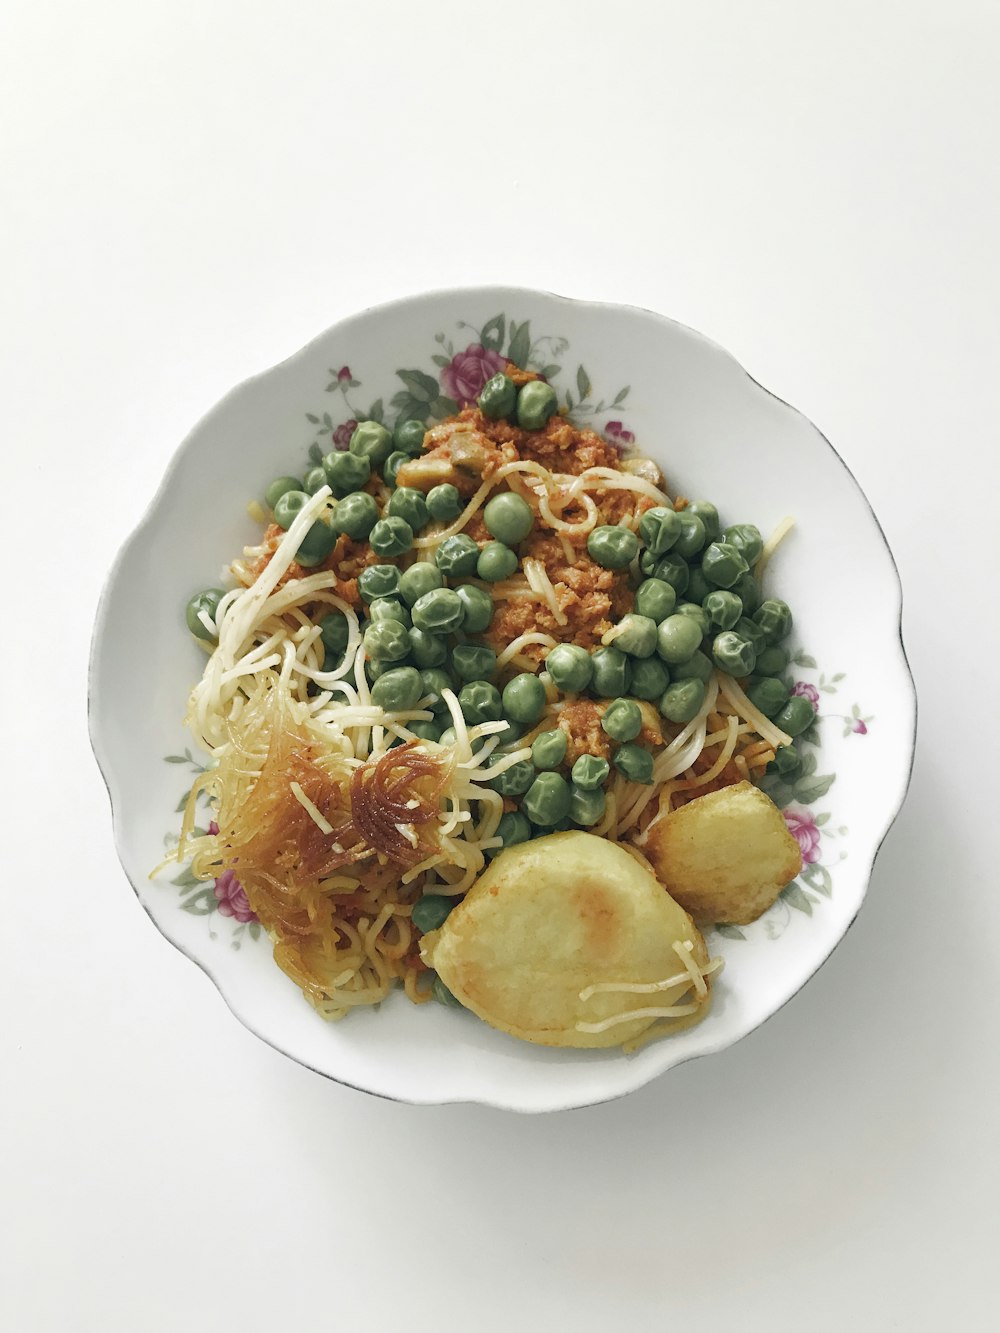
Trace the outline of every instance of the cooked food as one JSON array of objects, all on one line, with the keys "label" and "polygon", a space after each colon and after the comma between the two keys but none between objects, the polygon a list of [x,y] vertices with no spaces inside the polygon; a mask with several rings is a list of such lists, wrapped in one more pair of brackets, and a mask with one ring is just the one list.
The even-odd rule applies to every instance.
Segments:
[{"label": "cooked food", "polygon": [[[793,624],[788,606],[762,592],[763,568],[787,524],[766,544],[752,523],[723,528],[714,504],[672,496],[655,462],[632,456],[559,412],[557,391],[537,373],[508,363],[470,404],[442,422],[361,420],[346,446],[315,457],[305,477],[280,476],[266,488],[262,538],[231,563],[232,588],[205,588],[187,604],[187,626],[210,655],[189,702],[187,724],[210,760],[190,795],[177,854],[199,879],[238,882],[273,942],[275,959],[322,1015],[335,1020],[401,986],[413,1002],[459,1000],[494,1024],[531,1040],[576,1045],[631,1043],[669,1028],[667,1009],[686,1021],[705,1012],[712,964],[684,911],[739,921],[767,905],[792,860],[775,855],[775,837],[754,835],[735,867],[731,827],[697,814],[710,794],[731,794],[740,829],[756,829],[767,801],[750,785],[772,768],[790,779],[801,765],[793,742],[814,717],[808,700],[790,696],[783,643]],[[648,987],[651,1016],[627,1008]],[[211,806],[209,831],[195,828],[197,807]],[[594,933],[597,917],[615,931]]]},{"label": "cooked food", "polygon": [[778,809],[766,795],[748,782],[741,782],[696,798],[677,810],[664,809],[664,815],[650,823],[643,850],[667,891],[701,924],[727,923],[746,924],[755,920],[772,905],[781,890],[801,871],[801,851]]},{"label": "cooked food", "polygon": [[661,1034],[698,1016],[710,1000],[709,978],[720,964],[710,963],[704,940],[685,911],[664,890],[652,872],[620,846],[592,834],[568,831],[543,837],[503,851],[439,928],[425,937],[421,953],[456,999],[492,1026],[525,1040],[550,1046],[593,1047],[634,1044],[656,1024]]}]

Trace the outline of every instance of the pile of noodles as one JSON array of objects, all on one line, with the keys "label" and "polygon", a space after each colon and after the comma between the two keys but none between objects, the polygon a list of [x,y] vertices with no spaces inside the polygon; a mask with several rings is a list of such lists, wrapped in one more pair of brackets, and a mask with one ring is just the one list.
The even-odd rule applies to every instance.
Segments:
[{"label": "pile of noodles", "polygon": [[[549,700],[543,718],[517,745],[489,768],[504,722],[467,726],[454,693],[444,692],[456,743],[444,747],[410,732],[410,723],[433,718],[428,697],[409,712],[386,712],[371,701],[358,618],[330,568],[308,573],[293,562],[306,531],[334,505],[326,487],[315,494],[273,548],[251,548],[231,568],[241,585],[226,593],[209,628],[219,639],[191,696],[186,722],[212,762],[190,793],[177,854],[204,881],[232,870],[273,941],[275,959],[322,1015],[332,1019],[383,999],[397,981],[415,1003],[430,996],[411,912],[422,893],[464,895],[501,841],[496,835],[505,801],[486,781],[528,756],[533,735],[557,725],[565,703],[528,648],[547,650],[559,640],[551,633],[528,631],[498,652],[498,668],[539,671]],[[604,817],[591,833],[640,845],[652,819],[717,785],[758,777],[787,737],[756,710],[734,679],[716,672],[698,715],[684,726],[664,724],[664,745],[655,756],[653,785],[636,784],[617,774],[610,784]],[[635,505],[620,521],[634,530],[644,507],[674,503],[660,487],[658,468],[644,460],[623,461],[622,468],[592,467],[577,475],[553,473],[537,462],[523,460],[500,465],[481,485],[453,523],[422,533],[401,563],[432,558],[438,543],[464,529],[496,488],[514,490],[532,505],[538,526],[557,535],[569,560],[601,517],[601,498],[627,490]],[[495,600],[522,598],[547,607],[559,626],[567,621],[542,562],[528,558],[515,577],[487,588]],[[318,621],[332,610],[343,612],[350,629],[342,665],[326,672]],[[194,833],[196,804],[207,796],[219,832]],[[758,573],[783,531],[766,546]]]}]

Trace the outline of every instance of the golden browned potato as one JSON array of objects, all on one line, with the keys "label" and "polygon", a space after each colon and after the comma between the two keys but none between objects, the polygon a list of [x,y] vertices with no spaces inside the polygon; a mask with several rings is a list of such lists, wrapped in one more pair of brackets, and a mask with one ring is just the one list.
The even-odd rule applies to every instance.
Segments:
[{"label": "golden browned potato", "polygon": [[710,966],[704,941],[688,915],[673,901],[649,870],[620,846],[591,834],[573,831],[545,836],[501,852],[439,929],[423,937],[422,955],[460,1002],[492,1026],[525,1040],[550,1046],[605,1047],[629,1043],[658,1021],[676,1018],[689,1022],[706,1009],[711,991],[703,973]]},{"label": "golden browned potato", "polygon": [[777,807],[762,791],[746,781],[701,796],[651,824],[644,850],[657,875],[675,899],[700,923],[747,924],[757,919],[801,869],[801,852]]}]

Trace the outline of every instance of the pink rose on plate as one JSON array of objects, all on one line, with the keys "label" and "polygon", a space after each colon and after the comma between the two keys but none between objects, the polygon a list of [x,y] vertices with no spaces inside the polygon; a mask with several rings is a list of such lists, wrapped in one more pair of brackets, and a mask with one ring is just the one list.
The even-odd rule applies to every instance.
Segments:
[{"label": "pink rose on plate", "polygon": [[814,708],[818,708],[820,697],[819,692],[816,687],[809,683],[802,681],[797,681],[794,685],[791,691],[791,695],[805,698],[811,702]]},{"label": "pink rose on plate", "polygon": [[868,733],[868,728],[865,721],[859,717],[854,723],[852,730],[855,733],[864,735]]},{"label": "pink rose on plate", "polygon": [[479,344],[470,344],[465,351],[456,353],[451,362],[441,371],[441,383],[446,395],[455,400],[461,407],[475,401],[486,382],[496,374],[503,371],[506,363],[498,353]]},{"label": "pink rose on plate", "polygon": [[634,433],[624,428],[621,421],[615,420],[606,423],[604,427],[605,438],[614,445],[620,448],[624,448],[633,444],[635,440]]},{"label": "pink rose on plate", "polygon": [[355,419],[351,419],[338,426],[334,431],[332,437],[335,449],[339,451],[346,451],[349,446],[351,438],[358,424]]},{"label": "pink rose on plate", "polygon": [[339,369],[337,373],[337,379],[338,383],[351,382],[352,378],[352,374],[350,369],[346,364]]},{"label": "pink rose on plate", "polygon": [[820,832],[811,813],[807,810],[795,807],[789,807],[782,812],[787,827],[799,846],[804,865],[812,864],[819,859],[820,841]]},{"label": "pink rose on plate", "polygon": [[215,880],[214,890],[218,903],[218,910],[221,915],[235,918],[238,922],[247,923],[258,919],[251,908],[244,889],[232,870],[227,870]]}]

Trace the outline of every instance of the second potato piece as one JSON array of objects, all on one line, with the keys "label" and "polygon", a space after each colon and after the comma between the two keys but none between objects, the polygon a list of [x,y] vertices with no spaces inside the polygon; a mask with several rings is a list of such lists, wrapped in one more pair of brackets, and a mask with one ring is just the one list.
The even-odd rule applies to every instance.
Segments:
[{"label": "second potato piece", "polygon": [[651,825],[644,852],[671,895],[699,923],[749,924],[771,906],[780,892],[801,871],[801,852],[776,805],[750,782],[740,782],[695,799]]}]

